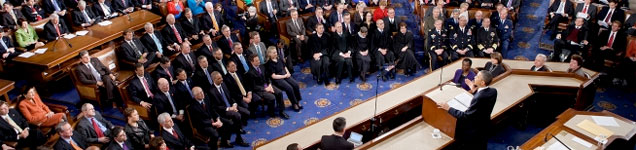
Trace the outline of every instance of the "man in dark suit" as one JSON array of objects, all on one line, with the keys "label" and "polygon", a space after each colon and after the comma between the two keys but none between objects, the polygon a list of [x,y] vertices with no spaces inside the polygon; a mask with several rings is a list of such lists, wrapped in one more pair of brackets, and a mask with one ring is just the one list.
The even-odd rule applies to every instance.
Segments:
[{"label": "man in dark suit", "polygon": [[584,18],[587,21],[595,21],[597,16],[597,9],[596,5],[592,5],[591,0],[585,0],[584,3],[580,4],[577,4],[575,11],[575,12],[578,18],[579,14],[579,13],[583,16],[588,16]]},{"label": "man in dark suit", "polygon": [[568,26],[568,28],[561,33],[556,35],[556,39],[554,42],[554,56],[552,57],[552,61],[561,61],[562,49],[566,48],[572,52],[568,55],[563,57],[567,63],[570,55],[575,54],[579,52],[584,52],[587,48],[588,44],[588,28],[584,24],[584,18],[577,18],[573,24]]},{"label": "man in dark suit", "polygon": [[175,45],[167,43],[163,36],[159,31],[155,31],[154,27],[152,23],[147,22],[144,26],[145,32],[141,38],[140,40],[141,42],[148,51],[153,52],[154,52],[156,56],[160,58],[165,55],[166,56],[171,56],[176,53],[177,53],[176,48],[180,46],[176,45]]},{"label": "man in dark suit", "polygon": [[359,30],[357,25],[351,21],[351,17],[350,13],[346,12],[345,11],[343,18],[344,19],[343,24],[343,31],[349,35],[355,35],[358,31]]},{"label": "man in dark suit", "polygon": [[330,61],[329,61],[331,49],[330,44],[331,40],[328,34],[324,32],[324,24],[317,24],[315,29],[316,33],[310,36],[308,42],[310,44],[311,52],[311,63],[310,61],[311,68],[311,72],[313,75],[313,79],[316,80],[319,85],[324,81],[326,86],[329,82],[328,80],[329,74],[329,67]]},{"label": "man in dark suit", "polygon": [[331,29],[334,25],[337,21],[338,22],[342,23],[344,21],[343,17],[344,9],[345,11],[345,6],[343,4],[339,3],[338,3],[334,6],[336,6],[335,12],[332,11],[329,15],[329,21],[327,26],[328,26],[330,32],[334,30],[331,30]]},{"label": "man in dark suit", "polygon": [[228,119],[232,122],[230,134],[226,134],[221,136],[221,142],[224,143],[229,141],[231,133],[236,133],[235,144],[246,147],[250,145],[244,142],[241,136],[245,131],[241,128],[246,124],[250,114],[249,110],[242,106],[246,105],[238,103],[243,103],[242,101],[233,99],[230,95],[232,95],[232,93],[223,82],[223,78],[221,74],[217,71],[210,73],[214,81],[213,86],[209,89],[210,96],[214,99],[212,102],[214,107],[210,107],[217,110],[222,118]]},{"label": "man in dark suit", "polygon": [[497,51],[498,46],[500,45],[499,40],[499,39],[496,28],[490,26],[491,22],[490,18],[484,18],[482,22],[482,26],[474,28],[477,33],[478,34],[474,34],[477,47],[476,55],[479,57],[490,57],[490,53],[491,54]]},{"label": "man in dark suit", "polygon": [[614,21],[611,26],[611,30],[603,30],[600,34],[596,41],[595,47],[592,52],[594,57],[593,58],[597,63],[594,64],[603,64],[605,59],[610,60],[617,60],[617,55],[615,54],[622,53],[626,52],[627,39],[625,33],[621,31],[621,21]]},{"label": "man in dark suit", "polygon": [[165,113],[170,113],[171,117],[176,119],[180,121],[180,122],[184,121],[184,113],[185,107],[184,102],[186,102],[190,99],[179,99],[179,97],[175,97],[174,90],[170,88],[171,83],[167,79],[163,78],[159,78],[157,82],[159,90],[155,92],[153,100],[153,105],[156,109],[156,114]]},{"label": "man in dark suit", "polygon": [[152,105],[152,100],[154,96],[153,92],[156,86],[155,85],[154,81],[150,75],[146,73],[143,65],[139,63],[138,62],[135,66],[135,77],[132,78],[128,87],[127,88],[130,98],[134,102],[138,104],[147,109],[150,109]]},{"label": "man in dark suit", "polygon": [[132,0],[113,0],[111,1],[112,5],[114,11],[125,13],[124,14],[133,12],[134,10],[134,4],[130,1]]},{"label": "man in dark suit", "polygon": [[[614,21],[618,21],[622,24],[625,18],[624,10],[617,8],[618,3],[614,0],[609,0],[609,7],[603,7],[596,17],[598,20],[598,24],[603,28],[611,28],[612,24]],[[606,24],[608,26],[602,26]],[[605,23],[600,23],[603,22]]]},{"label": "man in dark suit", "polygon": [[392,33],[386,30],[384,22],[382,19],[377,19],[376,24],[377,28],[372,35],[371,42],[371,50],[375,53],[378,70],[381,70],[381,77],[384,82],[388,78],[395,79],[395,58],[393,53],[391,49],[391,37],[390,37]]},{"label": "man in dark suit", "polygon": [[114,127],[112,131],[110,136],[113,140],[110,143],[105,149],[108,150],[134,150],[133,146],[128,140],[126,134],[123,127]]},{"label": "man in dark suit", "polygon": [[[228,61],[226,66],[228,66],[228,72],[226,75],[222,75],[224,80],[223,80],[226,86],[230,92],[230,98],[236,100],[240,107],[247,108],[251,113],[257,110],[257,106],[252,104],[258,103],[262,102],[256,102],[253,98],[253,92],[247,89],[246,86],[245,78],[243,78],[244,74],[239,74],[237,71],[237,64],[233,61]],[[259,100],[261,99],[256,99]]]},{"label": "man in dark suit", "polygon": [[7,36],[5,36],[5,31],[0,29],[0,60],[3,60],[11,62],[12,59],[20,55],[23,52],[17,51],[16,52],[15,47],[12,40]]},{"label": "man in dark suit", "polygon": [[43,135],[41,131],[37,128],[31,129],[25,118],[15,109],[9,109],[8,104],[4,101],[0,100],[0,136],[0,141],[14,142],[18,142],[17,147],[14,148],[20,149],[28,147],[31,149],[37,148],[36,147],[45,143],[47,139]]},{"label": "man in dark suit", "polygon": [[214,71],[208,64],[207,58],[203,56],[198,56],[200,57],[197,57],[198,66],[197,66],[193,76],[192,79],[194,81],[195,85],[200,87],[206,91],[209,91],[213,83],[213,79],[210,73]]},{"label": "man in dark suit", "polygon": [[154,52],[148,51],[139,39],[133,37],[134,33],[132,29],[128,29],[124,31],[124,42],[121,46],[123,50],[124,54],[123,55],[125,60],[130,62],[137,63],[141,63],[145,66],[143,67],[147,67],[151,64],[157,61],[156,58],[156,53]]},{"label": "man in dark suit", "polygon": [[391,32],[389,33],[398,32],[399,28],[399,23],[402,22],[401,19],[395,16],[395,10],[393,7],[389,7],[387,11],[387,17],[383,18],[384,22],[385,25],[384,30]]},{"label": "man in dark suit", "polygon": [[352,45],[349,40],[349,34],[343,31],[342,23],[338,22],[334,24],[335,31],[332,35],[333,43],[332,41],[333,49],[333,53],[331,59],[336,63],[335,66],[337,71],[335,75],[336,80],[336,84],[340,84],[342,79],[344,78],[344,72],[347,72],[349,79],[350,84],[354,81],[353,74],[352,69],[353,71],[353,65],[352,58],[354,54],[351,47]]},{"label": "man in dark suit", "polygon": [[200,42],[200,38],[202,35],[206,35],[204,31],[200,29],[199,25],[200,23],[199,18],[193,16],[192,11],[188,8],[187,7],[184,11],[185,15],[181,18],[180,23],[184,31],[186,36],[195,41],[195,42],[192,43],[196,43]]},{"label": "man in dark suit", "polygon": [[51,20],[44,25],[44,39],[48,41],[53,41],[63,37],[65,35],[69,33],[69,31],[66,25],[63,20],[59,19],[59,16],[55,14],[51,14],[49,18]]},{"label": "man in dark suit", "polygon": [[26,19],[22,13],[22,12],[16,9],[14,9],[13,5],[9,3],[4,3],[3,6],[3,10],[6,11],[2,13],[2,19],[0,22],[1,23],[0,25],[10,28],[14,30],[17,29],[18,24],[18,20],[19,18],[23,18]]},{"label": "man in dark suit", "polygon": [[245,75],[244,85],[247,91],[252,91],[252,101],[259,101],[267,104],[268,108],[267,113],[272,117],[276,114],[274,113],[278,111],[280,116],[285,119],[289,119],[289,117],[284,111],[285,107],[284,107],[282,91],[276,87],[271,84],[270,78],[265,76],[265,67],[260,64],[259,58],[255,55],[250,55],[249,59],[251,69]]},{"label": "man in dark suit", "polygon": [[320,148],[325,150],[329,149],[338,150],[351,150],[354,148],[354,144],[350,142],[349,142],[343,137],[345,132],[346,122],[345,118],[341,117],[337,117],[333,122],[332,128],[333,127],[335,133],[331,135],[323,135],[320,142]]},{"label": "man in dark suit", "polygon": [[509,9],[509,10],[513,10],[514,13],[514,10],[519,8],[520,6],[520,4],[521,0],[501,0],[501,4],[505,5],[503,6],[505,7]]},{"label": "man in dark suit", "polygon": [[453,38],[450,39],[450,44],[451,48],[450,53],[451,61],[455,61],[461,57],[472,57],[474,56],[473,51],[473,46],[474,42],[473,37],[473,29],[467,26],[468,18],[465,16],[460,16],[458,26],[452,30],[450,34]]},{"label": "man in dark suit", "polygon": [[224,25],[222,28],[222,34],[223,36],[217,41],[217,45],[220,47],[223,52],[223,53],[228,55],[232,53],[233,47],[232,47],[234,43],[240,43],[240,42],[237,36],[231,33],[231,31],[229,27]]},{"label": "man in dark suit", "polygon": [[40,6],[39,6],[35,0],[27,0],[27,1],[26,5],[22,7],[22,14],[25,15],[26,19],[30,22],[35,22],[44,19],[44,12]]},{"label": "man in dark suit", "polygon": [[[160,14],[161,14],[159,7],[159,6],[154,4],[155,1],[151,0],[131,0],[135,8],[136,6],[139,9],[144,9],[152,12],[159,15]],[[161,3],[160,1],[159,3]],[[185,1],[184,2],[185,4]]]},{"label": "man in dark suit", "polygon": [[94,3],[93,6],[93,10],[96,14],[98,16],[104,19],[109,19],[118,16],[118,14],[116,10],[112,8],[110,1],[101,0],[97,0],[97,3]]},{"label": "man in dark suit", "polygon": [[[209,60],[214,60],[214,52],[218,47],[215,42],[213,42],[212,38],[208,34],[204,35],[202,39],[203,41],[203,45],[195,52],[197,56],[204,56]],[[221,56],[222,58],[222,55]]]},{"label": "man in dark suit", "polygon": [[194,84],[187,74],[185,70],[178,67],[175,71],[177,80],[177,82],[174,86],[174,97],[185,102],[181,102],[183,103],[181,104],[188,105],[192,98],[193,99],[194,99],[194,95],[191,90],[191,89],[194,85]]},{"label": "man in dark suit", "polygon": [[317,0],[298,0],[299,2],[299,11],[304,14],[307,13],[314,12],[314,11],[316,7]]},{"label": "man in dark suit", "polygon": [[438,103],[439,107],[445,110],[457,119],[455,131],[455,138],[456,142],[454,143],[455,149],[487,149],[487,137],[490,124],[490,115],[497,99],[497,89],[488,87],[491,82],[493,77],[488,71],[480,71],[475,78],[474,81],[466,80],[466,82],[472,90],[476,88],[476,91],[470,105],[466,111],[462,111],[451,107],[446,103]]},{"label": "man in dark suit", "polygon": [[306,26],[306,29],[311,33],[315,33],[316,31],[316,26],[319,24],[326,25],[327,23],[327,21],[324,16],[322,7],[316,7],[315,11],[315,15],[308,18]]},{"label": "man in dark suit", "polygon": [[[293,9],[290,13],[291,18],[285,23],[286,25],[286,30],[288,34],[289,34],[291,38],[290,45],[293,45],[294,50],[293,51],[298,61],[301,60],[302,52],[302,48],[307,42],[308,37],[306,34],[305,25],[303,22],[302,18],[298,18],[298,11],[294,10]],[[260,57],[261,61],[264,61]]]},{"label": "man in dark suit", "polygon": [[268,0],[263,0],[265,1],[261,1],[259,5],[259,12],[265,15],[270,22],[276,22],[280,16],[281,15],[279,11],[280,10],[279,7],[278,3],[276,1]]},{"label": "man in dark suit", "polygon": [[93,25],[93,24],[101,21],[101,18],[96,16],[90,9],[86,9],[86,2],[84,1],[79,1],[78,3],[78,7],[77,9],[73,11],[72,17],[73,23],[74,26],[83,27],[87,27]]},{"label": "man in dark suit", "polygon": [[211,2],[205,4],[206,14],[202,15],[201,17],[200,24],[201,30],[205,30],[204,31],[212,36],[216,36],[221,30],[221,27],[225,24],[225,20],[224,19],[220,13],[214,10],[214,6]]},{"label": "man in dark suit", "polygon": [[[447,34],[447,30],[443,28],[443,21],[441,20],[436,20],[434,24],[435,28],[430,30],[428,33],[427,41],[428,45],[427,46],[429,50],[428,51],[430,58],[430,65],[431,70],[434,70],[444,65],[449,62],[448,52],[447,51],[448,47],[446,42],[448,37]],[[437,62],[441,60],[441,64]]]},{"label": "man in dark suit", "polygon": [[114,107],[115,106],[123,106],[123,103],[120,99],[116,98],[116,77],[110,71],[99,59],[89,56],[88,50],[79,52],[80,62],[76,67],[76,73],[81,83],[95,85],[100,88],[101,93],[105,93],[106,97],[102,99],[104,104],[112,103]]},{"label": "man in dark suit", "polygon": [[87,138],[83,137],[80,133],[74,131],[71,125],[67,122],[62,122],[57,125],[56,124],[55,130],[60,136],[60,137],[55,144],[54,147],[55,150],[67,150],[80,149],[84,149],[88,147],[88,143],[86,143]]},{"label": "man in dark suit", "polygon": [[546,71],[551,72],[551,70],[545,65],[546,59],[547,61],[547,56],[543,54],[540,53],[535,57],[534,64],[530,69],[530,71]]},{"label": "man in dark suit", "polygon": [[221,49],[217,48],[216,47],[214,51],[213,49],[213,56],[210,63],[210,67],[211,67],[213,71],[217,71],[221,73],[223,75],[227,74],[226,60],[228,60],[223,57],[223,53]]},{"label": "man in dark suit", "polygon": [[46,14],[56,14],[60,16],[65,16],[66,12],[66,7],[64,2],[62,1],[64,0],[43,0],[40,2]]},{"label": "man in dark suit", "polygon": [[173,121],[170,114],[166,113],[161,113],[157,118],[157,120],[161,127],[161,134],[160,134],[163,138],[168,148],[175,150],[185,150],[190,149],[194,147],[194,145],[185,135],[180,129]]},{"label": "man in dark suit", "polygon": [[[102,117],[100,113],[95,110],[92,104],[88,103],[84,103],[81,108],[82,114],[84,114],[84,118],[79,120],[76,129],[86,143],[97,144],[106,144],[111,140],[108,136],[110,132],[114,127],[112,123]],[[74,141],[78,139],[73,138]]]},{"label": "man in dark suit", "polygon": [[245,74],[245,72],[249,71],[249,63],[247,59],[247,57],[249,54],[244,53],[244,51],[241,44],[239,43],[233,43],[233,53],[230,58],[229,60],[234,61],[236,64],[238,68],[237,72],[242,75],[243,74]]},{"label": "man in dark suit", "polygon": [[[210,149],[214,150],[218,149],[217,143],[220,131],[222,135],[223,134],[230,134],[227,129],[231,129],[231,123],[226,120],[221,118],[220,116],[213,107],[211,102],[204,92],[200,87],[196,86],[192,90],[195,96],[195,100],[188,108],[188,112],[193,130],[197,130],[201,134],[208,137],[210,142],[207,143]],[[230,143],[226,141],[222,141],[221,144],[225,147],[234,147]]]},{"label": "man in dark suit", "polygon": [[184,44],[181,44],[181,52],[173,61],[174,68],[179,68],[184,69],[187,73],[187,77],[191,77],[196,69],[197,65],[197,61],[195,55],[191,52],[190,45],[186,43],[182,43]]},{"label": "man in dark suit", "polygon": [[573,3],[567,0],[559,0],[561,1],[556,1],[549,7],[548,12],[550,20],[550,21],[546,27],[547,28],[554,32],[557,32],[556,28],[560,22],[564,21],[571,17],[575,17],[573,5]]},{"label": "man in dark suit", "polygon": [[300,7],[300,3],[299,5],[298,0],[280,0],[279,3],[280,3],[279,6],[282,16],[289,16],[290,12],[293,10],[298,10]]},{"label": "man in dark suit", "polygon": [[160,57],[160,62],[159,67],[155,68],[155,70],[151,73],[153,78],[153,79],[157,79],[164,78],[169,81],[170,85],[172,85],[176,83],[176,74],[175,74],[172,66],[171,65],[170,59],[166,57],[162,57],[161,59]]},{"label": "man in dark suit", "polygon": [[189,38],[185,35],[185,31],[181,27],[181,25],[176,23],[175,20],[174,15],[170,14],[166,17],[166,20],[167,26],[162,29],[162,34],[167,44],[177,46],[185,42],[187,43]]}]

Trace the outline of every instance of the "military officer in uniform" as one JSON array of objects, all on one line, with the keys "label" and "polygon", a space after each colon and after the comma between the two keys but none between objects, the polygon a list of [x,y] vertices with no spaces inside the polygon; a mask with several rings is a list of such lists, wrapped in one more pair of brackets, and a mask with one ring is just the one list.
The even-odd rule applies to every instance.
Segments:
[{"label": "military officer in uniform", "polygon": [[[428,39],[428,45],[427,45],[430,58],[430,65],[431,70],[434,70],[440,67],[448,62],[448,53],[444,51],[447,49],[446,43],[446,39],[448,38],[446,33],[447,33],[446,29],[443,29],[443,21],[441,20],[436,20],[434,24],[435,28],[430,30],[428,36],[427,41]],[[442,61],[439,64],[438,61]]]},{"label": "military officer in uniform", "polygon": [[474,55],[472,50],[473,48],[473,42],[474,42],[472,33],[472,29],[467,26],[467,24],[468,20],[466,16],[460,16],[459,19],[459,23],[457,27],[458,28],[451,29],[452,34],[450,34],[454,37],[450,39],[451,46],[451,50],[453,51],[449,51],[449,53],[451,57],[451,61],[455,61],[456,60],[460,58],[458,57],[473,57]]},{"label": "military officer in uniform", "polygon": [[499,40],[498,36],[496,32],[496,29],[490,26],[491,21],[490,18],[484,18],[482,21],[482,27],[474,28],[475,29],[472,31],[476,31],[475,38],[476,44],[478,50],[474,53],[479,57],[485,57],[489,58],[492,53],[496,52],[497,49],[499,45]]},{"label": "military officer in uniform", "polygon": [[513,29],[513,22],[509,19],[507,19],[508,12],[507,8],[502,8],[501,13],[499,13],[500,17],[499,16],[500,19],[496,21],[495,27],[497,28],[498,35],[500,39],[501,43],[500,51],[504,58],[507,56],[508,48],[509,48],[509,44],[511,41]]}]

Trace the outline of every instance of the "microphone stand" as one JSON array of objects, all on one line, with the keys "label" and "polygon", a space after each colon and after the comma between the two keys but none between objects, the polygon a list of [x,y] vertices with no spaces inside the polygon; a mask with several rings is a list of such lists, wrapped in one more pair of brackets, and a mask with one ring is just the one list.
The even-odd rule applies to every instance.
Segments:
[{"label": "microphone stand", "polygon": [[548,135],[553,137],[555,139],[561,144],[569,150],[573,150],[571,148],[564,143],[558,138],[553,135],[554,134],[548,133],[544,138],[544,142],[547,142]]},{"label": "microphone stand", "polygon": [[439,81],[438,86],[440,87],[440,91],[443,91],[443,86],[442,81],[443,69],[444,71],[443,67],[444,69],[443,65],[441,68],[440,66],[440,70]]},{"label": "microphone stand", "polygon": [[380,123],[380,122],[377,117],[377,105],[378,95],[379,85],[379,81],[382,76],[384,70],[384,66],[383,66],[380,71],[376,77],[376,85],[375,92],[374,107],[374,111],[373,116],[370,120],[370,132],[373,134],[375,134],[377,131],[379,127],[380,126],[375,124],[376,122]]},{"label": "microphone stand", "polygon": [[67,43],[70,48],[72,48],[72,44],[71,43],[67,41],[67,39],[62,36],[63,37],[59,37],[64,40],[63,41]]}]

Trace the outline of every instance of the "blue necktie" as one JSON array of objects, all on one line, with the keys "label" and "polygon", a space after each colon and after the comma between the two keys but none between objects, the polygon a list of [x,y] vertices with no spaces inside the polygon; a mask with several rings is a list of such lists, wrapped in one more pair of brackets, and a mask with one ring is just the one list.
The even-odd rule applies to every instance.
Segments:
[{"label": "blue necktie", "polygon": [[60,10],[60,9],[56,1],[55,0],[51,0],[52,3],[54,7],[56,12],[59,12]]},{"label": "blue necktie", "polygon": [[203,69],[210,84],[212,85],[212,83],[213,83],[211,78],[207,70],[208,69]]},{"label": "blue necktie", "polygon": [[242,55],[239,55],[239,58],[244,68],[244,69],[246,72],[249,71],[249,67],[246,62]]},{"label": "blue necktie", "polygon": [[265,63],[264,56],[263,58],[262,52],[260,48],[260,45],[257,44],[256,47],[258,56],[262,65],[263,64]]},{"label": "blue necktie", "polygon": [[156,45],[159,52],[162,53],[163,53],[162,45],[159,41],[154,34],[151,34],[151,37],[155,43],[155,45]]},{"label": "blue necktie", "polygon": [[222,100],[223,98],[225,105],[226,103],[226,107],[230,107],[230,105],[222,88],[223,87],[219,87],[219,89],[221,94]]},{"label": "blue necktie", "polygon": [[193,94],[188,84],[187,85],[187,81],[184,81],[185,84],[183,85],[185,85],[187,90],[191,96],[193,98],[194,98]]},{"label": "blue necktie", "polygon": [[8,51],[8,48],[5,43],[3,39],[0,37],[0,43],[4,49]]}]

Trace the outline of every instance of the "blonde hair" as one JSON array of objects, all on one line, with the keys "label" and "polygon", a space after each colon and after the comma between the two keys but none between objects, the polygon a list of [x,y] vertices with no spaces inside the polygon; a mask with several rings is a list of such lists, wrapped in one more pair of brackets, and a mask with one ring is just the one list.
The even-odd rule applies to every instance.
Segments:
[{"label": "blonde hair", "polygon": [[[270,46],[267,48],[266,55],[267,56],[266,59],[268,61],[272,59],[269,54],[272,52],[276,53],[276,47],[274,46]],[[276,59],[278,59],[277,57],[277,53],[276,55]]]}]

